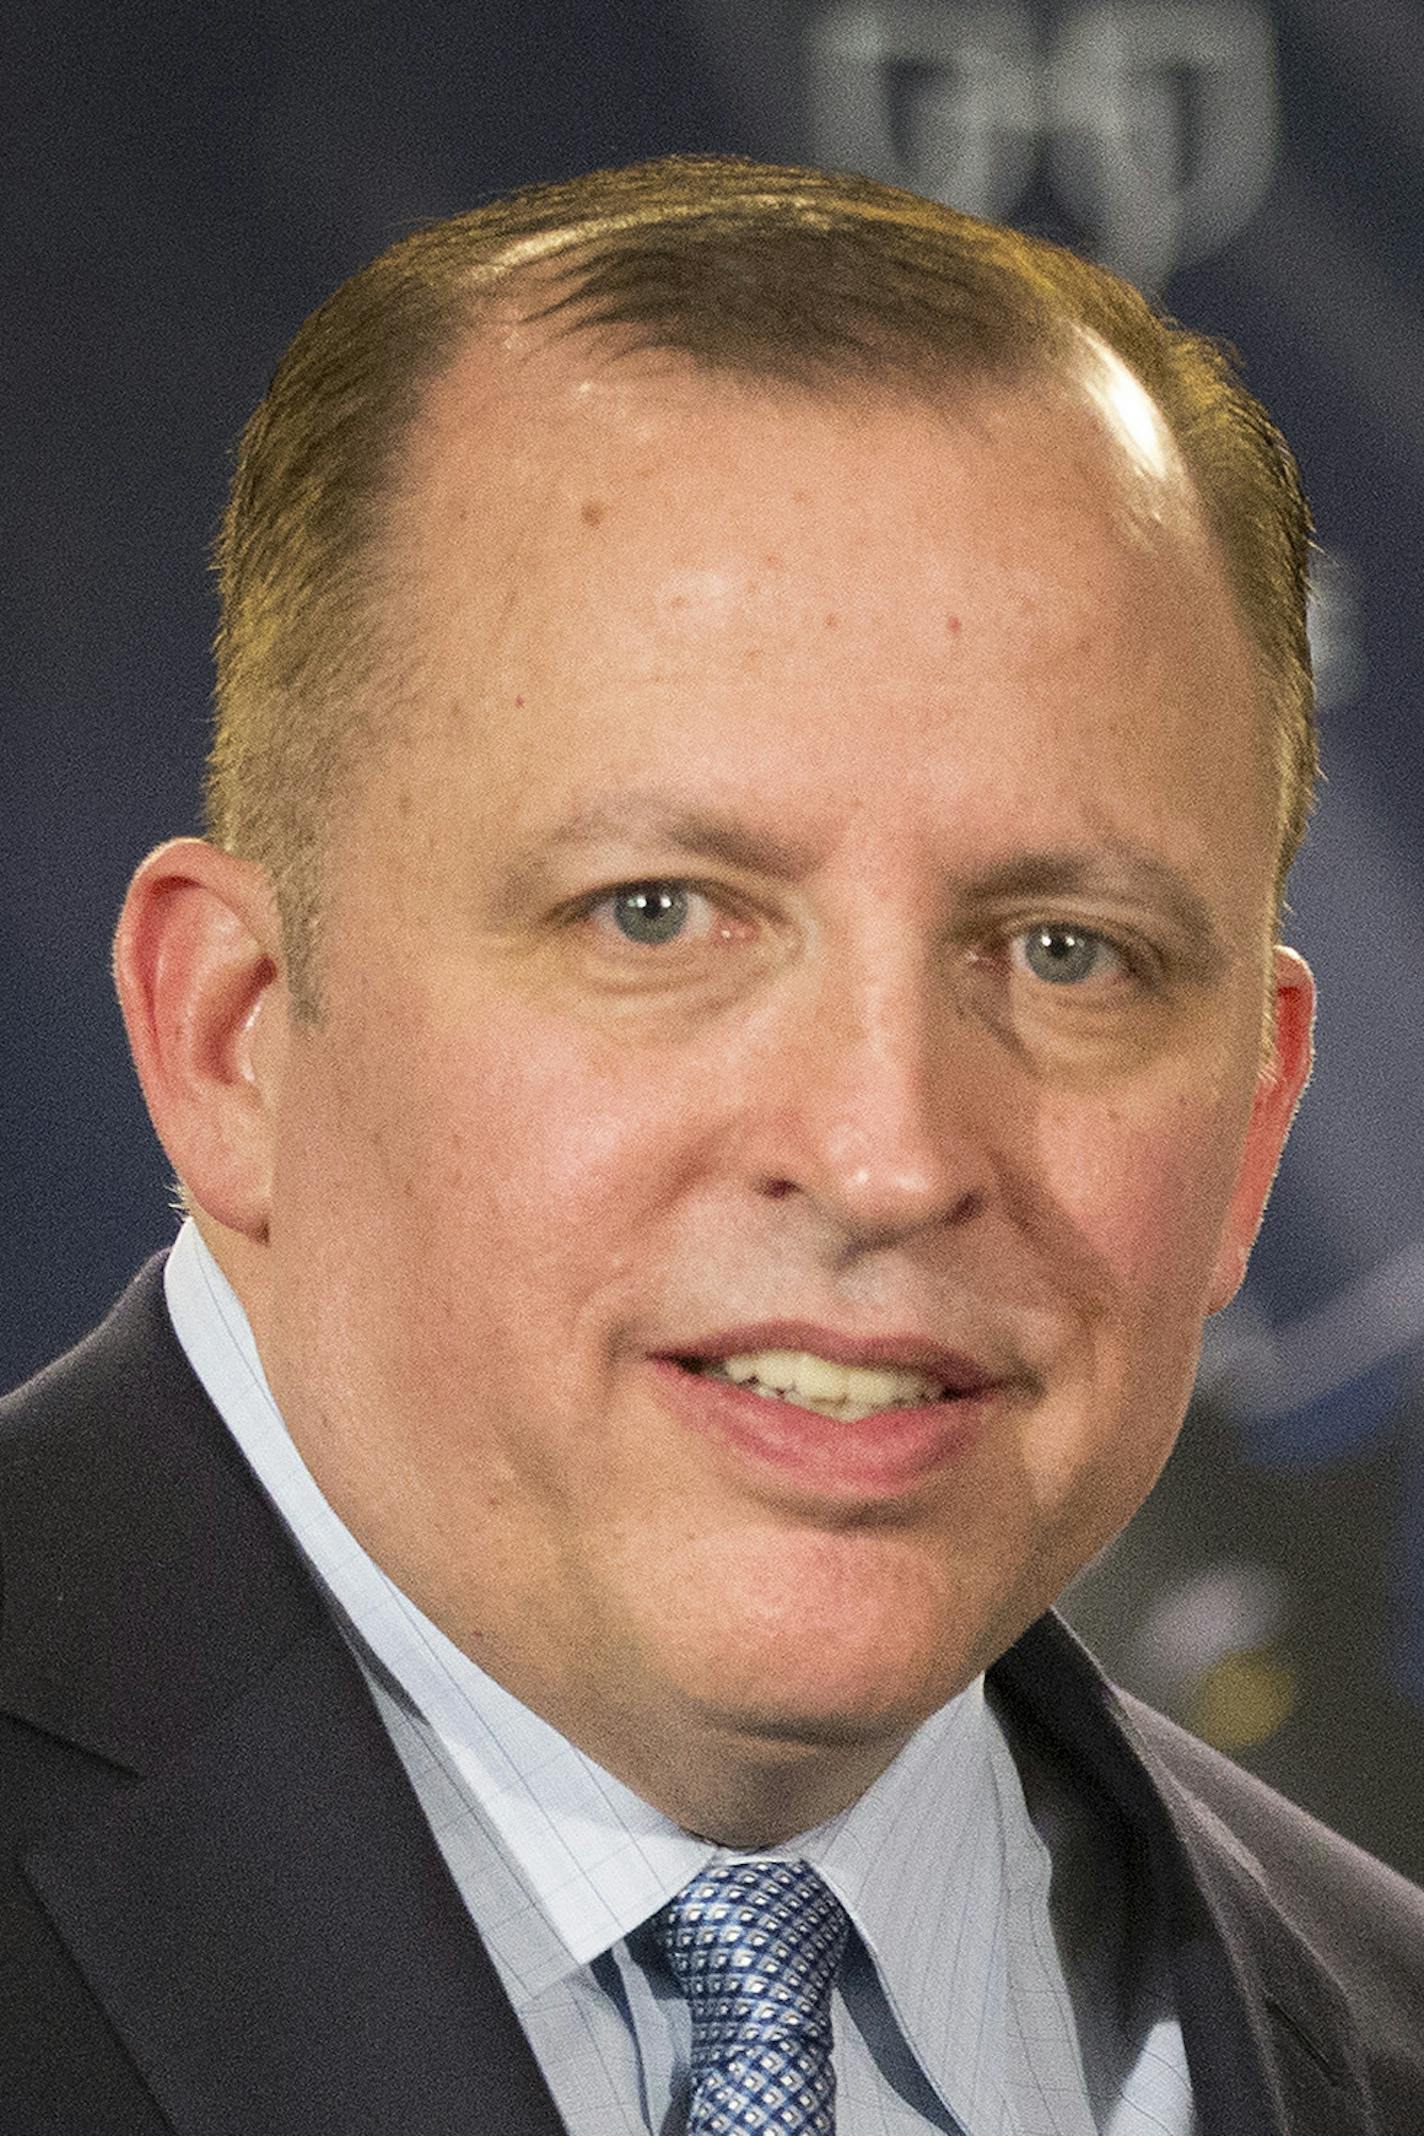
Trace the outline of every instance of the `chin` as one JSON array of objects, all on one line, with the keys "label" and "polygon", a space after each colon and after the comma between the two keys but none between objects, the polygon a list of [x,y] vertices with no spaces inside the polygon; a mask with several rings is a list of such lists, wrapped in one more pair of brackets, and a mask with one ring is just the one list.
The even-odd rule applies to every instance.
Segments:
[{"label": "chin", "polygon": [[890,1756],[951,1695],[948,1691],[925,1704],[891,1701],[854,1703],[848,1698],[820,1703],[786,1700],[774,1706],[737,1705],[720,1711],[715,1718],[728,1732],[772,1746],[781,1746],[792,1755],[799,1749],[811,1753],[826,1751],[869,1751],[888,1744]]},{"label": "chin", "polygon": [[907,1738],[930,1715],[972,1680],[977,1666],[948,1639],[905,1640],[902,1625],[898,1639],[883,1628],[865,1627],[855,1639],[823,1637],[808,1645],[804,1626],[795,1642],[744,1644],[718,1653],[682,1687],[689,1704],[716,1728],[786,1746],[851,1748]]},{"label": "chin", "polygon": [[[613,1595],[584,1596],[585,1696],[588,1655],[599,1652],[598,1678],[607,1702],[621,1712],[627,1742],[668,1726],[706,1742],[772,1745],[778,1762],[803,1749],[883,1749],[886,1761],[921,1723],[969,1684],[1034,1614],[1038,1585],[998,1549],[959,1552],[939,1534],[908,1531],[818,1532],[779,1523],[712,1532],[713,1547],[678,1554],[647,1549],[622,1561]],[[605,1637],[589,1638],[590,1627],[601,1619]]]}]

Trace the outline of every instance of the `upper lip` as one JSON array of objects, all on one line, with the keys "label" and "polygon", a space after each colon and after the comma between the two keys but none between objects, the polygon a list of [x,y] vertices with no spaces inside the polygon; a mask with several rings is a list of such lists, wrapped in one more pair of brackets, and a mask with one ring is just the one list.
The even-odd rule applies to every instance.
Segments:
[{"label": "upper lip", "polygon": [[814,1324],[785,1320],[734,1327],[702,1338],[669,1346],[658,1354],[680,1361],[709,1362],[766,1351],[809,1352],[841,1365],[894,1368],[919,1372],[951,1392],[973,1394],[1013,1376],[961,1351],[950,1349],[920,1335],[895,1333],[858,1337]]}]

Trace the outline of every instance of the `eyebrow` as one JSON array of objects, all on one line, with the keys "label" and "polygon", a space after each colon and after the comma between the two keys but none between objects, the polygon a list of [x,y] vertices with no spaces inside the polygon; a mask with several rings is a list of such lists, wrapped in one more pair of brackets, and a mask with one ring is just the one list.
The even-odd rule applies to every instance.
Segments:
[{"label": "eyebrow", "polygon": [[1068,898],[1079,896],[1126,895],[1155,905],[1191,944],[1203,970],[1215,970],[1226,960],[1226,947],[1206,899],[1171,865],[1126,841],[1110,840],[1086,853],[1028,852],[975,874],[965,886],[971,898],[991,904],[1013,896]]},{"label": "eyebrow", "polygon": [[707,860],[788,881],[804,879],[824,856],[825,841],[795,840],[776,833],[751,830],[745,823],[719,811],[630,795],[581,808],[510,858],[501,882],[501,900],[515,901],[537,883],[544,868],[561,853],[602,844],[651,845],[669,853]]},{"label": "eyebrow", "polygon": [[[828,840],[795,839],[751,827],[722,811],[631,794],[581,807],[533,843],[512,855],[501,879],[501,901],[515,901],[537,884],[545,867],[561,853],[601,844],[652,845],[667,853],[703,859],[792,882],[806,878],[826,855]],[[1028,850],[959,876],[959,893],[971,903],[991,907],[1011,899],[1125,895],[1157,906],[1190,946],[1201,977],[1209,976],[1226,963],[1226,947],[1207,901],[1175,867],[1127,841],[1107,839],[1085,851]]]}]

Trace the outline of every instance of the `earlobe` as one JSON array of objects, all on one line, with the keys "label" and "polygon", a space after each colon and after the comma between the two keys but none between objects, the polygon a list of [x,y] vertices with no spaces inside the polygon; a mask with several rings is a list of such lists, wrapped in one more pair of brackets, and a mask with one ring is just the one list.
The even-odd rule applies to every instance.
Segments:
[{"label": "earlobe", "polygon": [[180,838],[161,846],[143,861],[129,889],[115,937],[115,977],[135,1064],[156,1132],[194,1204],[216,1222],[253,1240],[265,1237],[269,1205],[276,1103],[285,1054],[287,1023],[276,914],[263,870],[196,838]]},{"label": "earlobe", "polygon": [[1241,1285],[1294,1115],[1312,1066],[1315,989],[1311,970],[1297,952],[1279,946],[1274,952],[1274,1014],[1270,1049],[1258,1077],[1240,1168],[1226,1218],[1207,1308],[1214,1313],[1231,1301]]}]

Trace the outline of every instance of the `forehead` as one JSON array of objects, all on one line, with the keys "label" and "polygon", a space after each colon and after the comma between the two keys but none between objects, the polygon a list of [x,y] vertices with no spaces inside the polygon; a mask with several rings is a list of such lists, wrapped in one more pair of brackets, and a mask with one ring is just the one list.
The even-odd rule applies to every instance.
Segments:
[{"label": "forehead", "polygon": [[937,407],[918,394],[807,391],[706,374],[667,356],[610,357],[574,338],[556,344],[514,322],[464,355],[435,389],[412,454],[393,534],[417,680],[401,753],[420,755],[431,733],[447,758],[477,755],[515,814],[570,801],[592,773],[641,779],[660,749],[703,779],[744,780],[753,760],[785,786],[813,784],[818,751],[909,765],[933,755],[944,779],[1037,750],[1045,789],[1068,782],[1083,750],[1174,792],[1192,777],[1262,790],[1262,843],[1274,819],[1273,764],[1257,667],[1191,486],[1154,409],[1107,352],[1086,344],[1071,372],[1031,381],[949,385]]},{"label": "forehead", "polygon": [[[1121,361],[1094,337],[1082,333],[1051,370],[1015,379],[947,376],[941,387],[891,377],[811,388],[716,371],[664,351],[616,351],[581,334],[552,336],[546,324],[511,313],[467,347],[432,390],[410,445],[392,530],[396,560],[410,555],[419,581],[450,592],[462,575],[502,603],[519,562],[594,568],[600,549],[652,535],[661,547],[676,505],[697,489],[697,515],[779,525],[799,503],[835,513],[830,535],[852,534],[884,507],[903,515],[906,559],[913,559],[917,538],[984,521],[987,492],[1013,516],[1004,531],[1038,540],[1037,568],[1047,575],[1067,519],[1095,542],[1101,560],[1151,550],[1215,585],[1221,577],[1195,496],[1167,427]],[[863,506],[823,479],[830,456],[836,473],[850,470]],[[804,561],[817,514],[812,508],[797,531]]]},{"label": "forehead", "polygon": [[920,556],[933,565],[953,524],[983,539],[998,516],[1006,533],[1037,547],[1033,567],[1046,579],[1066,520],[1096,539],[1100,562],[1153,548],[1208,577],[1217,575],[1192,492],[1165,427],[1119,362],[1097,343],[1084,343],[1072,373],[1015,383],[947,379],[942,394],[855,382],[822,391],[701,370],[688,359],[650,351],[619,355],[578,335],[552,340],[545,326],[511,318],[500,333],[481,336],[436,384],[413,439],[392,533],[395,558],[414,562],[416,583],[433,591],[418,620],[438,625],[440,600],[481,595],[499,614],[534,569],[575,576],[596,573],[611,548],[650,547],[641,572],[622,587],[625,604],[656,596],[674,537],[683,556],[742,529],[750,558],[758,528],[795,533],[794,561],[808,570],[833,543],[872,533],[877,515],[898,515],[906,565]]}]

